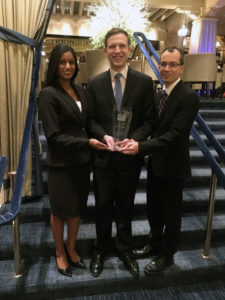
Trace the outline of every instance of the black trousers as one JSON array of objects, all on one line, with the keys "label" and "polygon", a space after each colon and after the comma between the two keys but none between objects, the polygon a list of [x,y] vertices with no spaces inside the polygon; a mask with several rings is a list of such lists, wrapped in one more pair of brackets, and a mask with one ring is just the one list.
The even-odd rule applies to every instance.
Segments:
[{"label": "black trousers", "polygon": [[150,174],[148,174],[147,191],[147,209],[148,219],[150,224],[152,237],[151,238],[151,246],[159,248],[161,254],[168,257],[173,255],[177,250],[179,242],[181,226],[181,213],[183,194],[184,180],[169,180],[165,179],[157,178]]},{"label": "black trousers", "polygon": [[131,221],[132,223],[135,194],[139,178],[141,167],[137,169],[126,171],[120,169],[120,166],[116,166],[112,169],[107,169],[95,168],[93,173],[94,177],[94,185],[96,212],[96,224],[97,246],[98,250],[103,252],[107,251],[111,241],[113,216],[115,217],[116,229],[117,229],[115,246],[117,250],[122,253],[129,252],[133,247]]}]

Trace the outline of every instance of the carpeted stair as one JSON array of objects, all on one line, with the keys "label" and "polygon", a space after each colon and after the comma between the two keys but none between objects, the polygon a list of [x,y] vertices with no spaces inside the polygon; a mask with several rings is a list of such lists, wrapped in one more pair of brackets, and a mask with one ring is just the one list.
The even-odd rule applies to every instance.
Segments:
[{"label": "carpeted stair", "polygon": [[[204,259],[202,255],[204,245],[211,171],[191,136],[190,140],[193,177],[187,182],[184,197],[181,242],[179,250],[175,255],[175,264],[162,273],[146,277],[143,270],[149,259],[139,260],[140,274],[139,279],[134,279],[125,269],[122,262],[118,259],[113,248],[105,263],[105,267],[101,277],[93,278],[88,270],[73,269],[73,278],[64,277],[57,273],[54,255],[54,244],[49,225],[49,205],[46,187],[44,197],[34,199],[23,199],[20,214],[21,247],[23,268],[23,276],[19,278],[14,278],[13,240],[12,225],[0,227],[1,242],[0,247],[0,299],[99,299],[199,299],[203,296],[207,299],[225,299],[225,288],[223,284],[225,277],[225,190],[218,186],[216,194],[216,201],[213,225],[212,240],[209,259]],[[201,114],[222,144],[225,145],[225,101],[219,99],[201,100]],[[146,197],[145,193],[146,169],[143,168],[135,201],[135,216],[132,224],[134,237],[137,244],[144,243],[149,233],[149,227],[145,213]],[[94,210],[94,198],[92,190],[89,195],[87,214],[81,224],[78,238],[77,247],[85,262],[89,266],[92,247],[95,239]],[[46,153],[43,152],[43,176],[46,183],[46,167],[44,162]],[[5,204],[1,209],[1,214],[9,206]],[[45,150],[45,139],[42,134],[41,139]],[[106,297],[106,293],[113,293],[110,298]],[[112,231],[115,235],[115,224]],[[188,297],[190,290],[192,296]],[[90,295],[96,295],[91,298]]]}]

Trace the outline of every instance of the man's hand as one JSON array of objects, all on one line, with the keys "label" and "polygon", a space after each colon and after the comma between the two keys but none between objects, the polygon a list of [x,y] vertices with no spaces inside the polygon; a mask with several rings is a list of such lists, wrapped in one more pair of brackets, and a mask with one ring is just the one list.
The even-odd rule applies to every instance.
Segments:
[{"label": "man's hand", "polygon": [[135,142],[135,140],[126,138],[127,139],[125,139],[122,141],[117,142],[116,145],[118,148],[125,148],[129,143],[134,142]]},{"label": "man's hand", "polygon": [[115,149],[115,142],[113,137],[108,135],[105,135],[103,138],[106,143],[108,147],[107,150],[112,151],[116,150]]},{"label": "man's hand", "polygon": [[120,144],[120,149],[119,147],[118,151],[124,154],[130,155],[134,155],[138,153],[139,149],[138,144],[139,143],[131,139],[127,139],[123,141]]},{"label": "man's hand", "polygon": [[90,139],[89,142],[90,145],[93,149],[98,150],[105,150],[107,149],[107,145],[101,142],[96,139]]}]

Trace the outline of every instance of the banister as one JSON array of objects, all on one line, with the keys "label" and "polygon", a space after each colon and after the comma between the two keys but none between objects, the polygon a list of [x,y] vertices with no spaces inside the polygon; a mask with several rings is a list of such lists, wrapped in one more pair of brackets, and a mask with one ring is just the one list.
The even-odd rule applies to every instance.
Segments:
[{"label": "banister", "polygon": [[163,85],[163,81],[160,74],[158,69],[155,65],[151,57],[147,51],[146,50],[144,46],[139,38],[139,36],[142,37],[142,38],[146,45],[153,55],[158,63],[160,62],[160,59],[158,54],[147,38],[146,38],[144,34],[140,32],[134,32],[133,35],[139,46],[146,58],[148,62],[152,68],[155,74],[159,80],[161,84],[162,85]]},{"label": "banister", "polygon": [[43,20],[41,26],[36,34],[34,40],[26,36],[8,28],[0,27],[0,38],[6,41],[11,42],[29,45],[31,48],[35,46],[34,51],[32,74],[32,79],[30,93],[29,98],[29,102],[26,119],[23,136],[20,152],[13,191],[9,209],[4,215],[0,214],[0,225],[5,225],[11,223],[17,216],[19,212],[21,203],[22,194],[23,186],[25,175],[27,158],[32,128],[36,107],[36,95],[37,91],[39,74],[41,59],[41,52],[44,38],[50,18],[51,12],[53,8],[54,1],[48,0],[48,2]]},{"label": "banister", "polygon": [[[23,186],[25,175],[27,158],[28,154],[33,121],[35,113],[36,105],[36,95],[37,91],[39,74],[41,59],[41,52],[44,38],[50,18],[54,3],[54,0],[48,0],[43,21],[40,27],[36,33],[34,39],[31,39],[26,36],[8,28],[0,27],[0,33],[3,32],[3,34],[0,34],[0,38],[7,41],[22,44],[26,44],[33,48],[34,53],[33,60],[32,73],[31,90],[30,88],[29,102],[23,136],[18,163],[11,201],[9,209],[4,215],[0,213],[0,225],[4,225],[8,224],[12,222],[13,227],[14,239],[14,247],[15,269],[15,276],[21,276],[22,274],[20,251],[20,231],[19,218],[18,214],[20,210]],[[0,185],[2,182],[0,180]],[[4,172],[3,175],[4,178]]]},{"label": "banister", "polygon": [[3,156],[1,156],[0,159],[0,192],[1,190],[1,189],[4,178],[5,171],[8,159],[7,157]]},{"label": "banister", "polygon": [[221,144],[216,138],[212,131],[211,130],[205,122],[200,113],[197,114],[196,120],[199,125],[201,129],[205,134],[212,146],[213,144],[214,146],[214,147],[221,159],[225,164],[225,153],[224,148]]}]

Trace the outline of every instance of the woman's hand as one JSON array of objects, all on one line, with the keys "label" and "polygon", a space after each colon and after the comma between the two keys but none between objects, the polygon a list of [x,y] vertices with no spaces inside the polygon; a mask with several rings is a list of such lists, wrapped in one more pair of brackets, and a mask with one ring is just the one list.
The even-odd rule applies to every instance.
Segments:
[{"label": "woman's hand", "polygon": [[93,149],[98,150],[104,150],[108,149],[106,144],[101,142],[96,139],[91,138],[90,140],[89,138],[89,144]]}]

